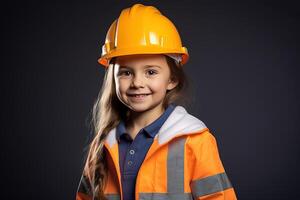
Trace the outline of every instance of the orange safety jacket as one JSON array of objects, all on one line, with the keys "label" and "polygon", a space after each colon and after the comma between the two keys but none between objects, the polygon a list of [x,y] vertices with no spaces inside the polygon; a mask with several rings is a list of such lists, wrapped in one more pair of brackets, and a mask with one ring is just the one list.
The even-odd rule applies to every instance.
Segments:
[{"label": "orange safety jacket", "polygon": [[[200,120],[187,112],[183,106],[176,106],[173,111],[157,133],[152,144],[149,149],[137,175],[135,190],[135,200],[236,200],[237,198],[233,187],[225,171],[221,160],[219,154],[216,140],[204,123]],[[123,200],[121,177],[119,164],[118,145],[116,138],[116,127],[108,133],[104,146],[107,154],[106,159],[108,166],[108,179],[104,192],[105,196],[110,200]],[[88,181],[82,174],[76,196],[76,200],[92,200]]]}]

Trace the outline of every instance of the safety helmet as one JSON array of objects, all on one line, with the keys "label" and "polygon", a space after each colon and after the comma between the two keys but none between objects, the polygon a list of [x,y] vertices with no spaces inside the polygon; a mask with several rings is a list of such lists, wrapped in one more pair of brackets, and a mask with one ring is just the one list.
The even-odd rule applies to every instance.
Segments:
[{"label": "safety helmet", "polygon": [[176,54],[180,58],[176,60],[182,65],[186,63],[189,57],[187,48],[182,46],[181,38],[174,24],[157,9],[152,6],[145,6],[141,4],[136,4],[131,7],[123,10],[120,15],[111,25],[107,33],[104,45],[102,47],[102,52],[101,56],[98,60],[99,63],[106,67],[108,67],[111,58],[119,56],[138,54],[163,54],[170,55],[174,58]]}]

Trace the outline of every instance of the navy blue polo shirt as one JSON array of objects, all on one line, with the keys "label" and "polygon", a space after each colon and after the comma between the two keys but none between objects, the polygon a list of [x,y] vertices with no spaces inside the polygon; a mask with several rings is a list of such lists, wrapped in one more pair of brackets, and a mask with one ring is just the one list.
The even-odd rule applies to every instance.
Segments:
[{"label": "navy blue polo shirt", "polygon": [[142,163],[150,147],[154,140],[154,138],[158,131],[174,109],[176,104],[171,103],[173,104],[169,104],[167,108],[161,116],[153,122],[147,126],[141,129],[133,140],[132,140],[131,136],[127,133],[125,125],[123,121],[119,123],[116,129],[116,137],[118,141],[119,145],[118,144],[119,152],[119,162],[121,175],[122,187],[123,194],[124,198],[123,200],[135,200],[135,186],[137,174]]}]

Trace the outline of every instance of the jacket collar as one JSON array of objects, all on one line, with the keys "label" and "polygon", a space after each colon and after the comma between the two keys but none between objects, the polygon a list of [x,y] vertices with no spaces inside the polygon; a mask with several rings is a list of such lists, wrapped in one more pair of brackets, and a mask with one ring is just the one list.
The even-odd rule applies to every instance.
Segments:
[{"label": "jacket collar", "polygon": [[[187,112],[185,108],[181,106],[176,106],[172,113],[169,116],[162,126],[159,130],[154,139],[157,139],[159,144],[161,145],[167,142],[173,138],[177,136],[182,135],[197,133],[202,130],[207,129],[206,125],[200,120]],[[116,143],[117,143],[116,136],[116,128],[113,128],[108,134],[105,142],[111,147]]]}]

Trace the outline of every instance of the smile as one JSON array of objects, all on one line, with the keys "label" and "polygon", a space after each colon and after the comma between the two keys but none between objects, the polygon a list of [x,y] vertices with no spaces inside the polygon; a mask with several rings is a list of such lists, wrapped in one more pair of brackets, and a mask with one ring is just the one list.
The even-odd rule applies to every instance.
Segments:
[{"label": "smile", "polygon": [[151,95],[149,94],[128,94],[128,96],[134,96],[135,97],[144,96]]},{"label": "smile", "polygon": [[128,94],[129,97],[134,100],[138,101],[143,100],[148,96],[151,94]]}]

